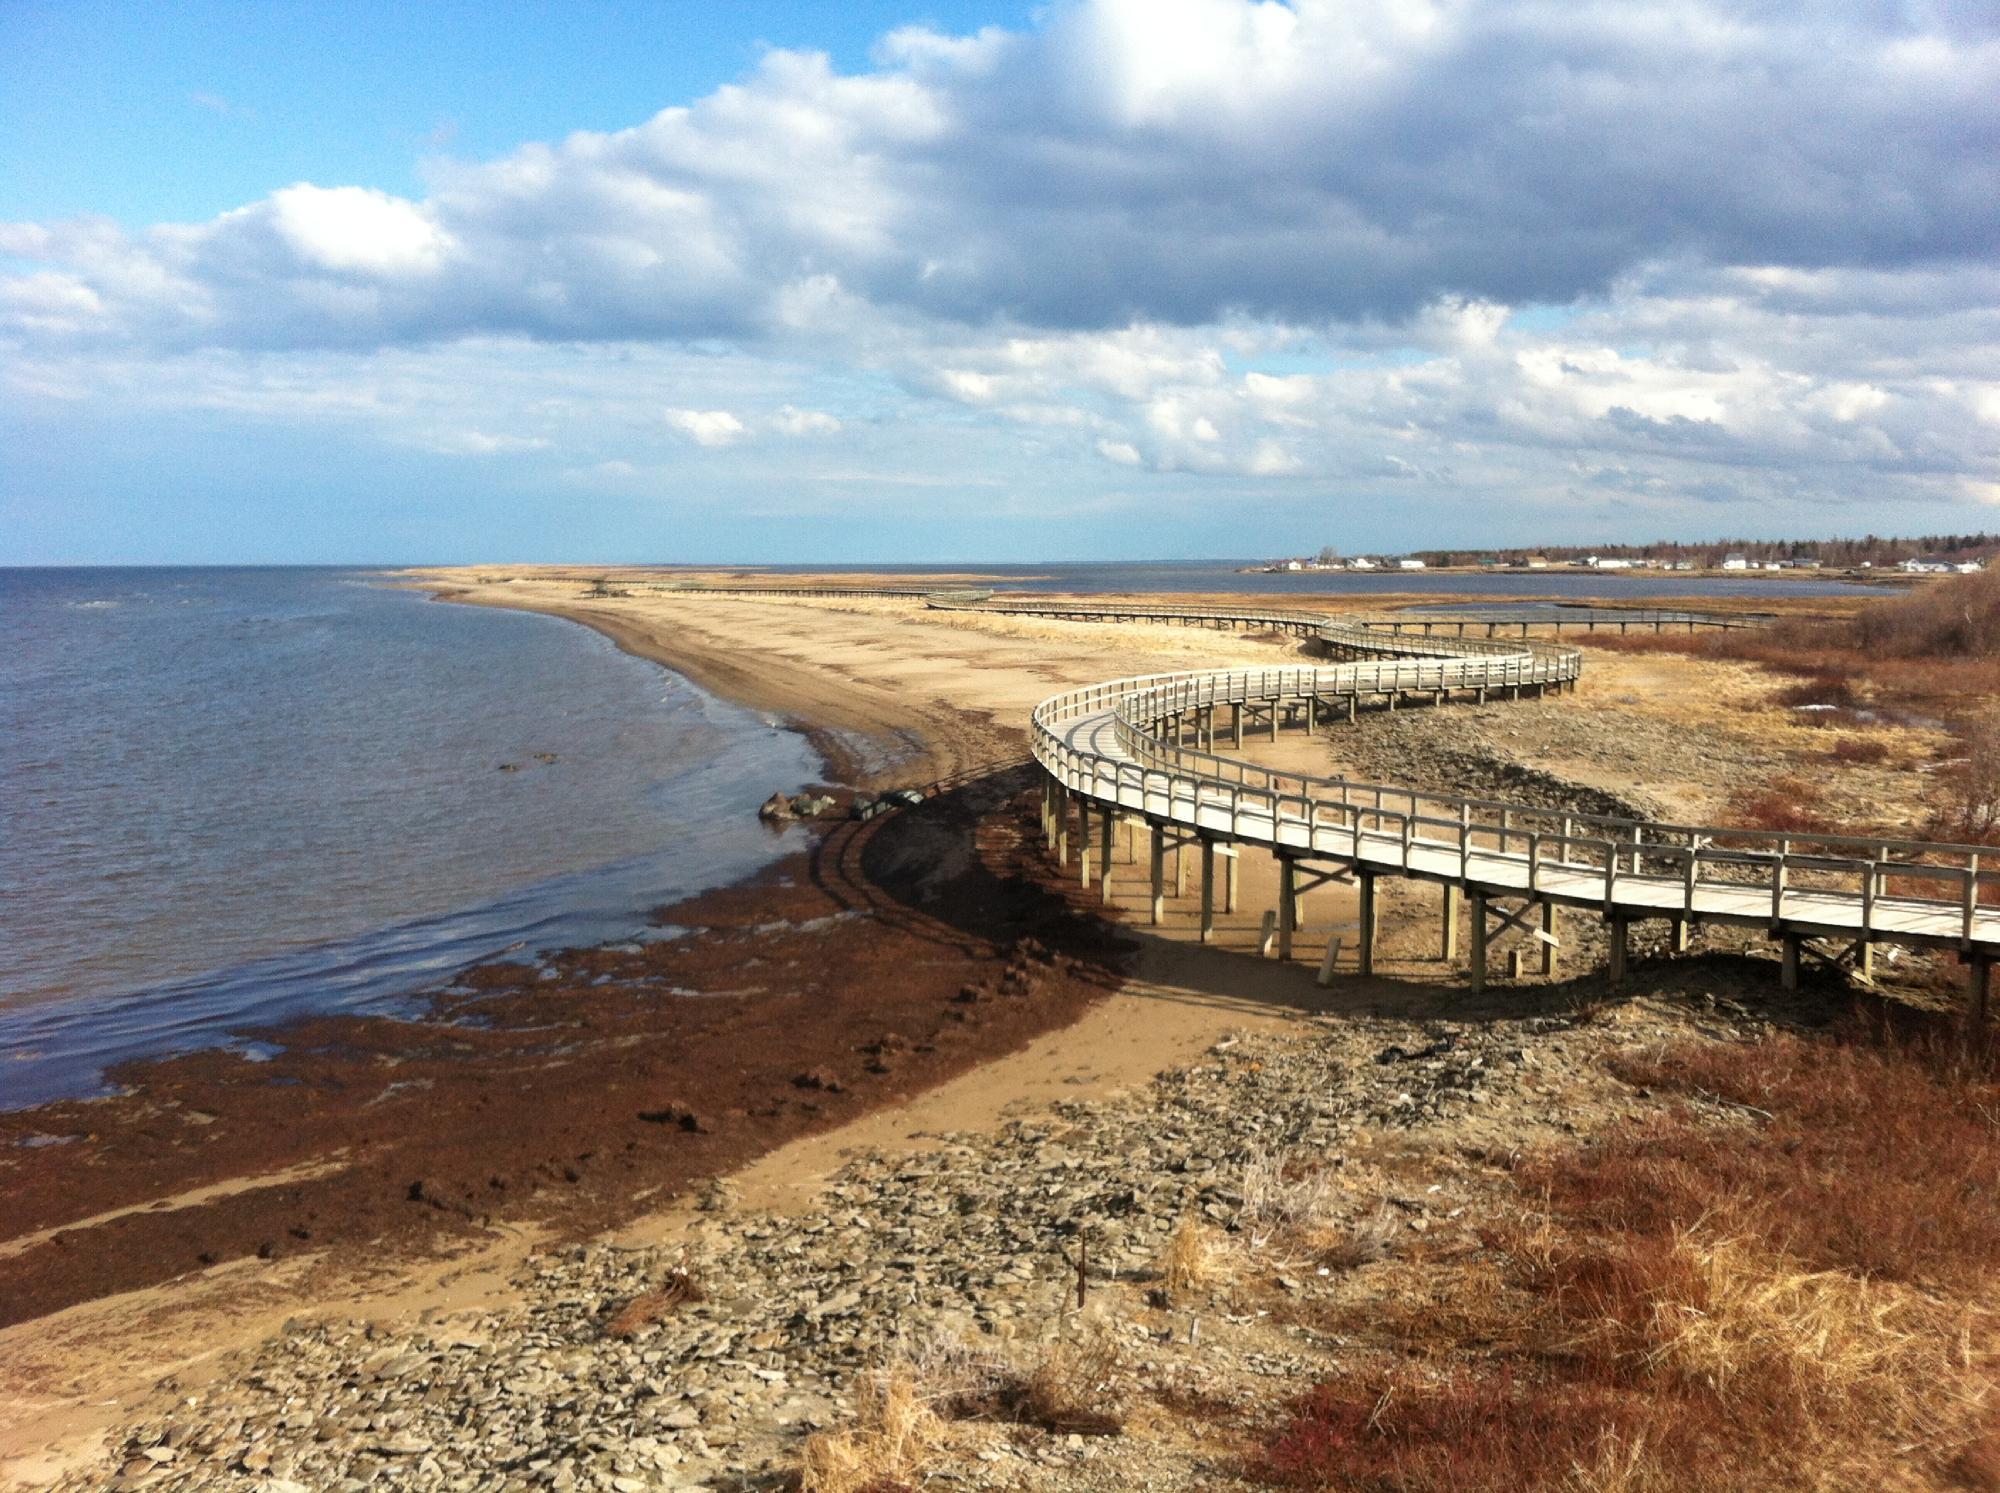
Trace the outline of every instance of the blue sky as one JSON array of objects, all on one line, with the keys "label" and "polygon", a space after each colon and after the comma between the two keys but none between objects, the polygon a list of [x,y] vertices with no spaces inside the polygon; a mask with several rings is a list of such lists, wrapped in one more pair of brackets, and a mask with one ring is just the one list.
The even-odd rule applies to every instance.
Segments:
[{"label": "blue sky", "polygon": [[1526,0],[1427,5],[1394,0],[1054,0],[1049,5],[751,4],[716,5],[6,5],[0,28],[0,563],[536,559],[1039,559],[1993,527],[2000,484],[2000,30],[1992,17],[1832,2],[1797,16],[1754,4],[1578,2],[1560,20]]}]

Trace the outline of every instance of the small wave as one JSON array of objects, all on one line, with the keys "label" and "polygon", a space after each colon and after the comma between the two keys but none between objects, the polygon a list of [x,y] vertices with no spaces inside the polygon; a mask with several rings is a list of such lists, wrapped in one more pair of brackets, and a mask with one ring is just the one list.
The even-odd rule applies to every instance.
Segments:
[{"label": "small wave", "polygon": [[94,599],[63,603],[68,609],[114,609],[122,605],[119,601],[111,599]]}]

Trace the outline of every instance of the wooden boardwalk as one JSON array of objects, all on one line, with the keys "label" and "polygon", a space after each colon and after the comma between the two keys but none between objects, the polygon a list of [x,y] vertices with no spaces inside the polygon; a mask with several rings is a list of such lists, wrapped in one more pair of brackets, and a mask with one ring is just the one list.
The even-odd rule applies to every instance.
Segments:
[{"label": "wooden boardwalk", "polygon": [[[1992,964],[2000,943],[2000,854],[1978,847],[1911,840],[1792,834],[1560,813],[1520,804],[1265,769],[1230,753],[1250,736],[1355,717],[1357,711],[1571,690],[1583,666],[1578,649],[1540,642],[1428,637],[1384,626],[1386,620],[1199,608],[1059,607],[1010,599],[977,607],[1097,620],[1112,616],[1305,632],[1339,663],[1326,667],[1202,671],[1119,680],[1053,696],[1033,711],[1033,752],[1049,776],[1044,831],[1066,864],[1074,844],[1082,879],[1105,876],[1113,824],[1124,817],[1151,828],[1153,915],[1161,915],[1165,848],[1199,850],[1203,935],[1214,927],[1217,858],[1251,846],[1278,858],[1281,887],[1271,933],[1276,954],[1292,956],[1302,889],[1335,878],[1357,882],[1361,903],[1357,951],[1360,970],[1372,973],[1376,938],[1375,884],[1384,874],[1433,883],[1443,888],[1442,952],[1456,958],[1461,899],[1469,905],[1473,986],[1483,986],[1495,939],[1516,934],[1543,973],[1555,972],[1561,908],[1603,919],[1609,927],[1612,980],[1624,979],[1631,923],[1665,919],[1677,950],[1702,923],[1759,928],[1780,945],[1784,983],[1795,986],[1803,959],[1850,963],[1866,977],[1881,944],[1953,950],[1971,966],[1974,1013],[1983,1023]],[[1668,629],[1740,623],[1688,613],[1641,613],[1637,625]]]},{"label": "wooden boardwalk", "polygon": [[[1999,852],[1974,846],[1889,838],[1767,832],[1557,812],[1535,806],[1264,768],[1235,754],[1252,737],[1356,718],[1358,711],[1572,691],[1583,666],[1579,649],[1526,636],[1530,629],[1687,631],[1757,625],[1761,616],[1563,605],[1532,614],[1474,610],[1365,617],[1314,612],[1058,598],[970,591],[920,593],[931,607],[1097,622],[1146,621],[1299,635],[1330,659],[1326,666],[1197,671],[1121,679],[1051,696],[1032,711],[1031,750],[1046,774],[1043,829],[1054,854],[1108,894],[1114,830],[1121,820],[1149,828],[1152,920],[1164,917],[1166,850],[1199,852],[1201,936],[1212,936],[1219,897],[1235,910],[1235,857],[1246,848],[1270,853],[1279,864],[1279,904],[1267,917],[1269,950],[1284,959],[1297,953],[1299,900],[1313,885],[1349,880],[1359,888],[1358,968],[1374,972],[1377,881],[1387,875],[1433,884],[1442,890],[1441,955],[1459,958],[1461,912],[1469,907],[1471,983],[1483,988],[1496,943],[1515,942],[1510,968],[1556,972],[1563,910],[1603,919],[1609,930],[1611,980],[1625,979],[1631,924],[1664,919],[1679,951],[1702,923],[1762,929],[1780,947],[1783,983],[1795,987],[1804,959],[1851,966],[1866,979],[1880,945],[1951,950],[1969,965],[1973,1022],[1984,1032],[1992,966],[2000,951]],[[903,588],[739,587],[732,594],[916,596]]]}]

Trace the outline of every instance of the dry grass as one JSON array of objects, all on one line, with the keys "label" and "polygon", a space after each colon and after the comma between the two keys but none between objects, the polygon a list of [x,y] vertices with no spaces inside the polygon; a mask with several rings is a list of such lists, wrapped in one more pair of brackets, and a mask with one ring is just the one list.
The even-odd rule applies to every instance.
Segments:
[{"label": "dry grass", "polygon": [[1818,810],[1821,793],[1816,785],[1800,778],[1785,775],[1764,786],[1742,791],[1730,801],[1729,816],[1732,825],[1746,829],[1775,833],[1823,833],[1836,831],[1838,826]]},{"label": "dry grass", "polygon": [[1215,1230],[1190,1215],[1181,1219],[1168,1241],[1161,1263],[1161,1282],[1169,1297],[1179,1300],[1210,1288],[1224,1276],[1223,1245]]},{"label": "dry grass", "polygon": [[1620,1065],[1625,1078],[1694,1101],[1685,1114],[1587,1150],[1540,1156],[1514,1173],[1536,1206],[1486,1232],[1490,1254],[1451,1270],[1404,1268],[1376,1298],[1346,1301],[1331,1326],[1367,1350],[1358,1368],[1305,1395],[1248,1470],[1281,1486],[1463,1493],[1508,1490],[1715,1490],[1917,1486],[2000,1487],[2000,1429],[1988,1404],[1994,1385],[1992,1286],[2000,1274],[2000,1094],[1990,1068],[1950,1057],[1945,1048],[1885,1042],[1856,1032],[1842,1042],[1781,1037],[1739,1046],[1691,1045]]},{"label": "dry grass", "polygon": [[1887,743],[1873,736],[1841,736],[1827,751],[1828,759],[1846,765],[1873,765],[1888,762],[1894,754]]},{"label": "dry grass", "polygon": [[1058,1339],[1047,1344],[1027,1368],[1024,1375],[1008,1396],[1014,1419],[1060,1433],[1115,1434],[1124,1424],[1118,1405],[1118,1376],[1121,1360],[1115,1342],[1103,1333],[1090,1333],[1074,1339]]},{"label": "dry grass", "polygon": [[1796,703],[1854,704],[1861,688],[1878,704],[1916,709],[1926,714],[1962,719],[1967,704],[2000,695],[2000,567],[1980,574],[1950,578],[1866,607],[1849,617],[1837,619],[1790,619],[1759,629],[1592,638],[1593,645],[1625,652],[1673,652],[1756,663],[1803,680]]},{"label": "dry grass", "polygon": [[1338,1202],[1338,1190],[1333,1179],[1316,1158],[1288,1157],[1262,1150],[1247,1159],[1238,1187],[1242,1198],[1236,1224],[1250,1248],[1307,1249],[1326,1226]]},{"label": "dry grass", "polygon": [[1393,1256],[1403,1233],[1404,1222],[1393,1207],[1384,1202],[1352,1227],[1338,1232],[1318,1251],[1317,1263],[1330,1268],[1347,1270],[1387,1260]]},{"label": "dry grass", "polygon": [[804,1444],[800,1473],[800,1493],[885,1493],[891,1489],[910,1486],[920,1476],[942,1443],[944,1426],[914,1375],[900,1367],[860,1380],[856,1424],[845,1430],[815,1433]]}]

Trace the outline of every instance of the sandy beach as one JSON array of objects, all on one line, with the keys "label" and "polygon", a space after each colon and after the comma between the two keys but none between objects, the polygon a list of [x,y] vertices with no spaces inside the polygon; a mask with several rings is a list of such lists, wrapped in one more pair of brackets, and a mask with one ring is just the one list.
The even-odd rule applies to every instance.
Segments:
[{"label": "sandy beach", "polygon": [[[1297,639],[931,612],[904,599],[584,594],[602,572],[492,567],[404,576],[447,600],[566,616],[814,739],[835,787],[935,786],[922,809],[829,829],[811,851],[666,915],[693,934],[634,953],[575,950],[549,982],[516,965],[481,973],[477,1027],[435,1022],[323,1021],[285,1032],[286,1051],[251,1082],[240,1059],[205,1053],[127,1071],[128,1098],[5,1117],[0,1136],[64,1130],[77,1144],[11,1154],[7,1237],[1,1240],[0,1471],[29,1487],[90,1461],[121,1424],[216,1376],[284,1323],[340,1318],[392,1323],[508,1302],[523,1266],[556,1244],[594,1236],[642,1249],[684,1237],[712,1179],[727,1175],[734,1208],[785,1213],[811,1206],[829,1177],[857,1153],[921,1149],[1066,1104],[1127,1095],[1226,1039],[1288,1034],[1331,1012],[1406,1023],[1479,1014],[1425,952],[1421,908],[1386,927],[1384,978],[1318,987],[1309,964],[1249,959],[1276,882],[1270,866],[1245,860],[1242,910],[1203,948],[1182,916],[1160,930],[1130,926],[1144,870],[1128,857],[1113,868],[1113,907],[1050,868],[1037,847],[1023,727],[1033,703],[1062,688],[1123,674],[1297,658]],[[1688,813],[1723,802],[1748,774],[1781,775],[1811,746],[1810,734],[1768,708],[1769,682],[1749,666],[1595,653],[1581,700],[1590,710],[1649,722],[1664,744],[1648,780],[1586,738],[1547,739],[1535,756],[1568,780],[1653,798]],[[1301,736],[1261,750],[1260,761],[1308,770],[1377,766],[1364,735],[1350,747]],[[1304,931],[1322,939],[1355,916],[1347,892],[1314,892]],[[1716,745],[1711,772],[1672,747],[1690,729]],[[1479,729],[1514,734],[1537,716],[1481,711]]]}]

